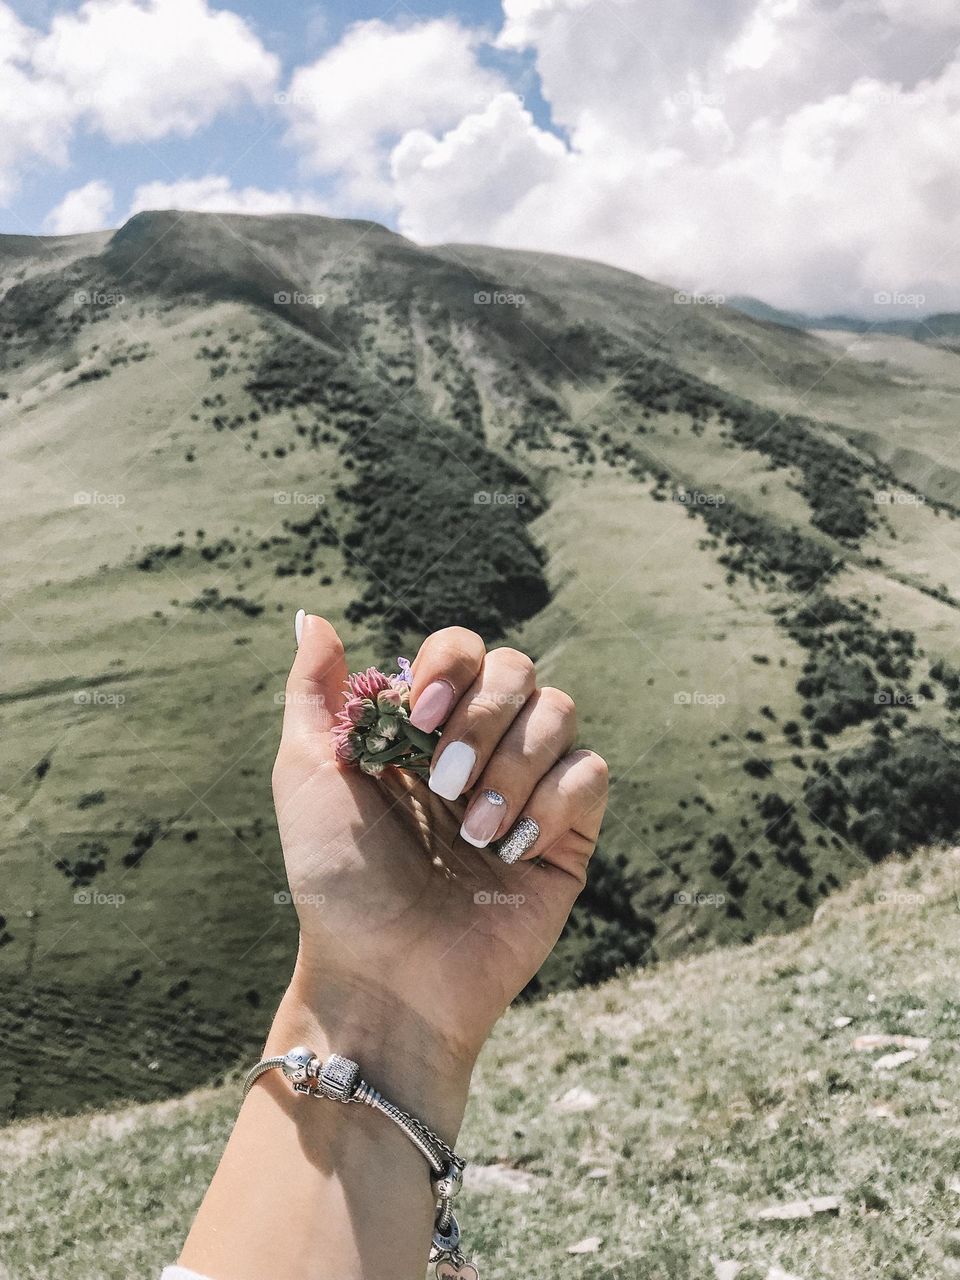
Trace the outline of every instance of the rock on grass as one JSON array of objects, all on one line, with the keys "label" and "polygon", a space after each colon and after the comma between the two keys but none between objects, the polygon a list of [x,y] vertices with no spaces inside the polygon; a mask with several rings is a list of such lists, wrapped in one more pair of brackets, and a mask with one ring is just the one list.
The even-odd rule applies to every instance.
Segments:
[{"label": "rock on grass", "polygon": [[830,1214],[839,1213],[842,1199],[838,1196],[830,1195],[811,1198],[768,1207],[760,1211],[757,1215],[758,1219],[764,1221],[791,1221],[811,1218],[819,1214]]}]

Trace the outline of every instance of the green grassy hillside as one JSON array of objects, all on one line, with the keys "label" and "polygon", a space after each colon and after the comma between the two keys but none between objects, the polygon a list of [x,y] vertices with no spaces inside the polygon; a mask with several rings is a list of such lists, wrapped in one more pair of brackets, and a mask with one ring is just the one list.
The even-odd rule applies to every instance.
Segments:
[{"label": "green grassy hillside", "polygon": [[960,412],[960,356],[957,351],[958,316],[946,315],[912,321],[858,322],[834,318],[808,333],[814,321],[757,304],[744,313],[734,298],[729,306],[715,305],[713,295],[688,294],[603,265],[535,253],[457,245],[442,250],[455,260],[507,282],[516,290],[545,288],[573,314],[614,329],[627,341],[657,352],[695,375],[785,415],[801,414],[888,464],[897,478],[931,498],[960,502],[960,459],[957,455],[956,426]]},{"label": "green grassy hillside", "polygon": [[[960,962],[957,850],[889,862],[820,907],[813,924],[792,934],[673,962],[510,1011],[482,1055],[460,1148],[469,1160],[462,1218],[486,1280],[506,1280],[529,1273],[586,1280],[730,1280],[946,1280],[960,1273],[960,1158],[957,966]],[[54,1121],[21,1122],[0,1131],[0,1267],[24,1280],[116,1280],[157,1274],[161,1262],[173,1259],[232,1125],[240,1088],[236,1079],[181,1099]],[[573,1254],[569,1248],[593,1238],[597,1251]],[[820,1211],[800,1217],[811,1200]]]},{"label": "green grassy hillside", "polygon": [[[930,486],[911,488],[844,412],[828,421],[823,404],[892,415],[924,377],[916,362],[908,391],[892,367],[844,355],[821,338],[680,297],[665,287],[589,262],[460,246],[423,249],[372,223],[151,212],[109,235],[0,242],[0,432],[3,538],[9,565],[1,603],[5,669],[0,756],[0,980],[10,995],[0,1012],[0,1110],[10,1116],[125,1097],[149,1100],[206,1081],[210,1053],[251,1053],[283,977],[295,930],[273,826],[268,783],[296,607],[326,613],[341,627],[357,665],[411,652],[432,628],[458,622],[535,653],[544,678],[576,693],[584,738],[612,762],[610,813],[591,885],[531,995],[600,979],[627,965],[798,926],[838,887],[892,850],[954,837],[960,828],[958,601],[950,567],[960,545],[949,489],[946,365],[931,375],[929,430],[909,447]],[[44,1052],[71,1070],[67,1100],[33,1067]],[[119,1069],[104,1051],[129,1045],[137,1046]]]}]

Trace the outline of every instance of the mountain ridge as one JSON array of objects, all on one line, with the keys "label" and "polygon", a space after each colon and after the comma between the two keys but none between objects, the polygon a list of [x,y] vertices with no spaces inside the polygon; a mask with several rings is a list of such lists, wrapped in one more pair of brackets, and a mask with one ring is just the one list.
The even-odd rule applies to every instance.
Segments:
[{"label": "mountain ridge", "polygon": [[809,331],[826,330],[840,330],[852,333],[879,333],[910,338],[918,342],[933,342],[944,337],[956,338],[960,333],[960,313],[947,311],[931,312],[911,317],[901,314],[889,319],[879,317],[838,313],[814,314],[794,310],[777,308],[759,299],[746,295],[737,295],[729,298],[729,306],[753,318],[787,327]]}]

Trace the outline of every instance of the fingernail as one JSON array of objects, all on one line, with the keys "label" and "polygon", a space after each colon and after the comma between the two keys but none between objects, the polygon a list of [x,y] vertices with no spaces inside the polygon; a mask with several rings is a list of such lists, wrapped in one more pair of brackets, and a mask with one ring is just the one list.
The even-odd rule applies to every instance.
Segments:
[{"label": "fingernail", "polygon": [[516,862],[525,852],[531,848],[540,835],[540,829],[536,821],[528,817],[523,817],[500,844],[497,849],[498,856],[508,865]]},{"label": "fingernail", "polygon": [[429,787],[432,792],[448,800],[454,801],[462,794],[476,761],[476,752],[468,745],[461,741],[454,741],[443,750],[430,776]]},{"label": "fingernail", "polygon": [[438,680],[428,684],[419,696],[416,704],[409,717],[410,723],[416,728],[426,732],[432,732],[444,721],[452,706],[454,698],[454,690],[451,684],[444,680]]},{"label": "fingernail", "polygon": [[494,836],[504,816],[506,801],[503,795],[493,789],[485,789],[472,801],[460,830],[460,837],[477,848],[484,848]]},{"label": "fingernail", "polygon": [[300,609],[296,612],[295,619],[295,635],[296,641],[298,648],[301,641],[302,634],[305,617],[305,610]]}]

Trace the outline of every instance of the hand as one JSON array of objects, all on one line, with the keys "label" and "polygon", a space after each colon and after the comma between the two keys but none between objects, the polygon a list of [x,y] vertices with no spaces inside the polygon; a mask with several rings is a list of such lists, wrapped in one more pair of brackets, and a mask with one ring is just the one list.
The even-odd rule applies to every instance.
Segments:
[{"label": "hand", "polygon": [[[287,686],[283,732],[273,783],[284,857],[302,928],[297,968],[267,1040],[267,1056],[302,1042],[324,1057],[334,1050],[356,1059],[369,1082],[453,1144],[462,1117],[473,1061],[494,1021],[540,966],[559,934],[584,880],[606,802],[606,766],[592,752],[571,751],[575,732],[573,703],[555,689],[536,689],[533,664],[513,649],[486,651],[478,636],[455,627],[427,638],[414,665],[411,719],[427,731],[444,724],[429,783],[394,769],[375,779],[335,763],[330,732],[347,673],[342,645],[329,622],[308,616]],[[375,1275],[422,1278],[436,1202],[422,1156],[395,1126],[365,1107],[348,1107],[295,1095],[277,1072],[267,1072],[250,1092],[181,1255],[181,1264],[218,1280],[259,1280],[267,1274],[309,1275],[321,1280],[358,1280]],[[509,866],[488,845],[531,818],[540,832]],[[484,790],[498,792],[504,803],[491,805]]]},{"label": "hand", "polygon": [[[411,722],[428,731],[442,724],[444,736],[433,758],[430,785],[395,768],[374,779],[334,761],[329,728],[342,702],[347,669],[342,643],[328,621],[308,615],[287,685],[282,739],[273,775],[274,794],[288,878],[300,919],[301,943],[296,980],[300,998],[334,1030],[379,1022],[402,1028],[407,1040],[468,1070],[496,1019],[541,966],[557,939],[584,881],[606,803],[607,773],[603,759],[589,751],[571,751],[575,735],[575,707],[567,694],[536,686],[534,666],[528,657],[510,648],[486,651],[479,636],[457,627],[438,632],[426,639],[414,664]],[[533,834],[532,818],[540,832],[514,865],[507,865],[487,843],[516,829]],[[498,792],[504,803],[491,804],[486,791]]]}]

